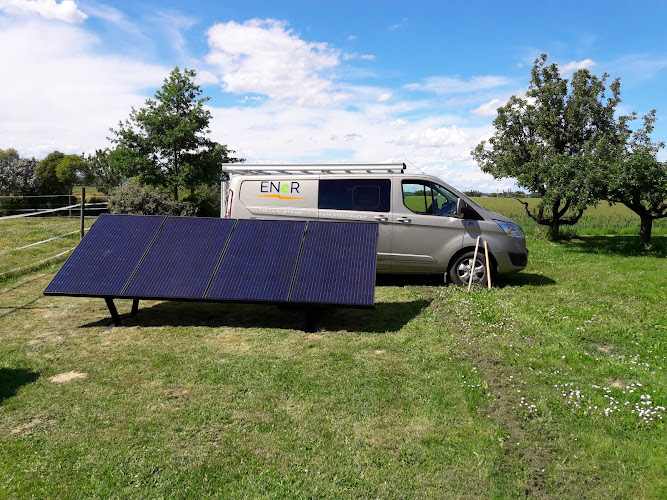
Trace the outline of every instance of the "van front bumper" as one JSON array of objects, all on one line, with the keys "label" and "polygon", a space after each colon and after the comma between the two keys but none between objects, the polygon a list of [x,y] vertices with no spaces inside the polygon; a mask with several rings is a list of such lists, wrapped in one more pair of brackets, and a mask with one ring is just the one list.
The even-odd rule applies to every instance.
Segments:
[{"label": "van front bumper", "polygon": [[496,252],[494,255],[497,265],[497,274],[509,274],[518,272],[526,268],[528,260],[528,249],[524,251],[518,252]]}]

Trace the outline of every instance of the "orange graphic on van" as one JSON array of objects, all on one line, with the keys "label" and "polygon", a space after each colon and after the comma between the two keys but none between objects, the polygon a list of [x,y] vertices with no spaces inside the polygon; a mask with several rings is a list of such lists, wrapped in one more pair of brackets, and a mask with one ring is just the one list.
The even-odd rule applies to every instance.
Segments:
[{"label": "orange graphic on van", "polygon": [[303,197],[283,196],[281,195],[278,194],[274,195],[256,195],[257,197],[276,198],[283,200],[303,199],[307,198]]},{"label": "orange graphic on van", "polygon": [[261,181],[260,193],[278,193],[276,194],[264,194],[256,195],[257,197],[276,198],[284,200],[307,199],[306,197],[292,196],[287,195],[299,194],[299,182],[294,181],[286,183],[270,181]]}]

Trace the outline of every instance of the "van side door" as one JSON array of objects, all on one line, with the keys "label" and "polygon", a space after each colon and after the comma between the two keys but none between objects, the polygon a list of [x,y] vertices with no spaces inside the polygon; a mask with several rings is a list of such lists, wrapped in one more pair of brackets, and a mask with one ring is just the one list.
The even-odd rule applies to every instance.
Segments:
[{"label": "van side door", "polygon": [[464,232],[464,221],[455,215],[457,197],[442,186],[428,180],[418,179],[406,179],[394,188],[394,207],[392,215],[392,252],[391,256],[392,272],[440,273],[445,272],[449,261],[455,252],[462,248]]},{"label": "van side door", "polygon": [[358,179],[344,178],[345,179],[320,177],[318,199],[318,212],[320,220],[341,221],[377,222],[379,227],[378,250],[377,271],[390,271],[391,236],[392,226],[390,222],[391,200],[391,180],[384,178],[375,179],[363,178]]}]

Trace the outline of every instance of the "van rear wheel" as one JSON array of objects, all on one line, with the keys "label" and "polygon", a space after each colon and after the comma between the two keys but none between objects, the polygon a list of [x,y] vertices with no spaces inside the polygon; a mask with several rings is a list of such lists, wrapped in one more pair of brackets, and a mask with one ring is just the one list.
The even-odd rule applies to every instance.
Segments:
[{"label": "van rear wheel", "polygon": [[483,253],[478,253],[475,261],[474,270],[472,264],[474,255],[474,251],[470,251],[459,256],[451,267],[449,273],[450,280],[458,286],[468,286],[470,278],[471,270],[473,273],[473,284],[478,285],[487,283],[486,270],[486,262]]}]

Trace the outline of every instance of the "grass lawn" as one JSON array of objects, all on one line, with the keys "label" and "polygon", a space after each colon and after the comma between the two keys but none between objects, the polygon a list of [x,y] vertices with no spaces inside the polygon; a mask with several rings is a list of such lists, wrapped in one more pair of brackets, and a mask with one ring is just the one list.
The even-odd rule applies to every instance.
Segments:
[{"label": "grass lawn", "polygon": [[[50,498],[323,497],[440,498],[444,497],[539,498],[665,498],[667,494],[667,388],[666,235],[654,236],[650,250],[639,249],[636,236],[585,236],[554,244],[528,232],[531,255],[527,271],[500,280],[490,292],[482,287],[470,292],[426,278],[378,278],[375,310],[339,310],[323,315],[318,332],[305,334],[301,315],[271,306],[142,302],[139,317],[111,330],[104,300],[89,298],[43,297],[42,292],[58,268],[56,264],[0,283],[0,498]],[[118,301],[121,314],[129,313],[130,301]]]}]

